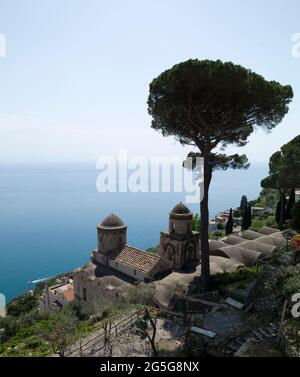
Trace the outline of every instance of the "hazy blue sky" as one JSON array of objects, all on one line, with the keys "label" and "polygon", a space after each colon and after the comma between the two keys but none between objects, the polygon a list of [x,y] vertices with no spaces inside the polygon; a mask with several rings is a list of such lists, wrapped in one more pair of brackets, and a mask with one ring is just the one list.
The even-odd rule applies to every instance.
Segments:
[{"label": "hazy blue sky", "polygon": [[165,139],[151,128],[146,104],[149,82],[162,71],[179,62],[192,58],[230,60],[253,70],[269,79],[292,85],[295,95],[289,114],[270,136],[260,132],[252,136],[248,146],[239,150],[246,152],[251,160],[265,160],[284,143],[299,133],[300,115],[300,60],[292,57],[292,35],[300,31],[300,0],[241,1],[237,0],[134,0],[0,0],[0,32],[6,35],[7,58],[0,58],[0,162],[92,160],[105,155],[115,155],[119,148],[128,148],[131,155],[171,155],[185,152],[183,148],[171,139]]}]

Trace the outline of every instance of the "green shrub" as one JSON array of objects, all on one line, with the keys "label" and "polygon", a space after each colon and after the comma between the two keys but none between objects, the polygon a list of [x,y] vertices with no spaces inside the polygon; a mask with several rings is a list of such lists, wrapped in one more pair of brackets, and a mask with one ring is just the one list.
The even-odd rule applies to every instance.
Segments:
[{"label": "green shrub", "polygon": [[25,338],[30,336],[34,334],[34,329],[31,325],[31,327],[25,327],[19,330],[14,337],[14,339],[19,340],[23,340]]},{"label": "green shrub", "polygon": [[193,216],[192,223],[192,227],[193,231],[195,231],[199,232],[201,224],[201,219],[199,215],[200,214],[196,214]]},{"label": "green shrub", "polygon": [[0,352],[1,356],[46,356],[52,354],[56,350],[63,352],[64,348],[74,339],[79,336],[82,329],[88,330],[87,326],[84,322],[80,330],[78,327],[78,320],[75,312],[72,308],[67,306],[62,312],[40,313],[34,310],[28,313],[22,314],[17,317],[13,316],[8,316],[4,318],[0,318],[0,328],[5,329],[1,336],[1,342]]},{"label": "green shrub", "polygon": [[258,217],[254,217],[252,221],[252,225],[251,225],[250,229],[254,231],[257,231],[265,225],[265,222],[263,218]]},{"label": "green shrub", "polygon": [[16,335],[15,334],[22,328],[22,323],[16,319],[17,318],[10,316],[6,316],[8,317],[0,318],[0,328],[3,329],[4,329],[4,331],[1,335],[2,342],[3,341],[5,341]]},{"label": "green shrub", "polygon": [[36,336],[33,336],[26,338],[24,342],[24,348],[31,350],[42,349],[45,351],[47,350],[47,348],[45,344],[42,339]]},{"label": "green shrub", "polygon": [[7,314],[13,316],[17,317],[21,315],[22,314],[30,312],[33,309],[37,307],[38,303],[38,299],[37,295],[32,295],[28,293],[26,293],[12,301],[7,307]]},{"label": "green shrub", "polygon": [[246,267],[238,269],[230,273],[222,273],[214,275],[211,279],[211,283],[212,289],[216,289],[222,286],[227,285],[238,282],[249,280],[255,278],[260,271],[260,267],[256,266],[251,268]]},{"label": "green shrub", "polygon": [[266,288],[269,290],[278,292],[281,295],[288,299],[295,293],[300,292],[300,270],[295,266],[281,266],[272,276],[266,283]]},{"label": "green shrub", "polygon": [[272,227],[272,226],[276,224],[275,216],[267,216],[263,215],[265,216],[255,216],[252,221],[252,224],[250,229],[254,231],[257,231],[264,226]]},{"label": "green shrub", "polygon": [[265,225],[269,227],[271,227],[276,224],[276,221],[275,216],[268,216],[265,221]]},{"label": "green shrub", "polygon": [[222,223],[218,223],[217,226],[217,230],[220,231],[225,230],[225,224]]},{"label": "green shrub", "polygon": [[292,296],[293,294],[298,293],[300,292],[300,273],[299,273],[287,279],[287,281],[283,284],[282,291],[283,295],[288,298]]},{"label": "green shrub", "polygon": [[217,239],[222,238],[226,236],[226,234],[224,230],[217,230],[209,234],[209,238],[212,239]]},{"label": "green shrub", "polygon": [[245,283],[247,282],[244,281],[242,281],[238,283],[236,287],[238,289],[242,290],[246,288],[246,284]]},{"label": "green shrub", "polygon": [[146,249],[146,253],[147,252],[154,254],[157,254],[159,251],[159,246],[155,246],[157,247],[150,247]]}]

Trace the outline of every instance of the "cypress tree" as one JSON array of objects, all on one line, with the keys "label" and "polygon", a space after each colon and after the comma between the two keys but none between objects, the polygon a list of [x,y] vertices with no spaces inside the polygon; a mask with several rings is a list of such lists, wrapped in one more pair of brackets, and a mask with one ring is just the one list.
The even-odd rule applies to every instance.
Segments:
[{"label": "cypress tree", "polygon": [[242,222],[242,230],[246,230],[249,229],[252,224],[251,210],[251,206],[249,203],[246,208],[244,212],[244,214]]},{"label": "cypress tree", "polygon": [[243,217],[248,204],[247,196],[243,195],[241,199],[240,208],[240,210]]},{"label": "cypress tree", "polygon": [[231,207],[229,216],[226,226],[226,235],[228,235],[232,233],[233,231],[233,212]]},{"label": "cypress tree", "polygon": [[291,190],[287,206],[286,211],[286,218],[287,220],[291,220],[292,218],[292,209],[295,203],[295,189],[291,189]]},{"label": "cypress tree", "polygon": [[252,224],[252,209],[250,204],[249,204],[247,209],[248,213],[247,218],[248,224],[248,228],[250,228]]}]

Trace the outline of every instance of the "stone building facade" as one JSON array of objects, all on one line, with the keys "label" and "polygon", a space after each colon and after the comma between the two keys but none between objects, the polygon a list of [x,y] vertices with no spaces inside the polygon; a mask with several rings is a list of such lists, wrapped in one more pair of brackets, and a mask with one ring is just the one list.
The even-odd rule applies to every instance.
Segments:
[{"label": "stone building facade", "polygon": [[50,287],[46,287],[45,291],[39,299],[39,308],[40,312],[51,311],[51,310],[56,311],[60,310],[68,304],[74,301],[74,289],[73,280],[69,280],[68,282],[60,284]]},{"label": "stone building facade", "polygon": [[152,281],[169,272],[172,268],[172,263],[159,255],[151,254],[132,246],[127,245],[127,227],[118,216],[111,214],[97,226],[98,244],[97,249],[92,250],[91,258],[91,262],[76,270],[74,277],[74,301],[77,308],[86,309],[91,312],[95,311],[106,301],[111,302],[125,293],[135,282]]},{"label": "stone building facade", "polygon": [[169,230],[162,232],[161,231],[159,251],[160,256],[168,260],[172,263],[174,270],[178,271],[183,269],[191,264],[194,264],[200,260],[199,239],[199,233],[192,230],[192,225],[193,215],[186,205],[180,203],[175,206],[169,215]]},{"label": "stone building facade", "polygon": [[73,276],[74,286],[74,300],[75,306],[90,313],[100,311],[105,305],[119,299],[131,287],[138,282],[148,282],[159,280],[175,270],[181,270],[191,263],[199,262],[200,257],[199,250],[199,234],[192,231],[192,214],[186,206],[180,203],[171,211],[169,219],[169,232],[161,232],[159,254],[150,253],[127,244],[127,227],[119,217],[112,213],[97,226],[98,247],[91,252],[91,261],[75,271]]}]

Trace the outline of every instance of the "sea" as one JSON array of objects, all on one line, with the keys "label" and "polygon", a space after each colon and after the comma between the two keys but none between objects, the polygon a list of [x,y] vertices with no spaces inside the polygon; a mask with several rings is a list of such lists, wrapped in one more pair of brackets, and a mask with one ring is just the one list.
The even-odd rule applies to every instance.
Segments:
[{"label": "sea", "polygon": [[[185,202],[186,193],[171,192],[147,193],[100,193],[96,187],[96,180],[99,173],[94,162],[88,163],[14,164],[0,165],[0,292],[6,296],[7,302],[31,288],[31,281],[51,277],[63,272],[71,271],[87,262],[91,251],[97,244],[96,226],[110,213],[116,213],[128,226],[127,239],[129,244],[143,249],[159,245],[160,231],[167,229],[169,211],[180,201]],[[209,203],[210,217],[213,217],[223,210],[238,206],[242,195],[247,195],[248,199],[256,199],[261,190],[260,182],[268,173],[268,163],[253,162],[248,170],[238,170],[218,171],[214,173],[211,185]],[[190,209],[195,213],[199,213],[199,204],[191,204]]]}]

